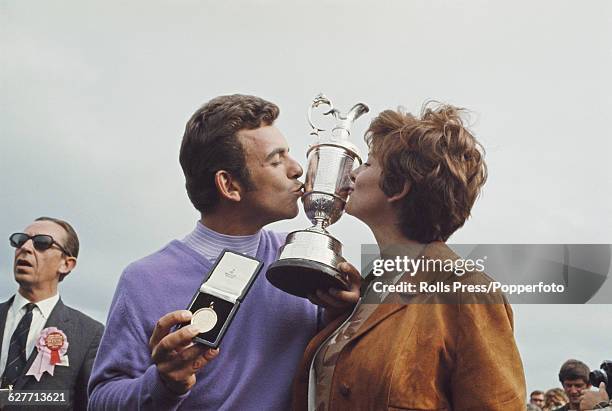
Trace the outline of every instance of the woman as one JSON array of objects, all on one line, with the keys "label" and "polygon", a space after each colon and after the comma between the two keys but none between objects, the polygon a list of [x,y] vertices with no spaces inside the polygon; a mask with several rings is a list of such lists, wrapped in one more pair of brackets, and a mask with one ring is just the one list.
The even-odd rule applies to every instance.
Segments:
[{"label": "woman", "polygon": [[[441,410],[524,410],[526,400],[523,368],[513,335],[512,310],[502,295],[491,294],[471,305],[455,294],[452,300],[439,299],[439,294],[414,291],[402,294],[376,291],[374,285],[381,277],[389,284],[400,281],[435,283],[487,284],[492,280],[481,272],[472,271],[461,276],[431,267],[428,271],[419,270],[414,276],[401,271],[380,277],[367,276],[361,301],[344,324],[341,318],[327,326],[309,343],[294,383],[294,408],[324,410],[376,410],[380,409]],[[368,161],[352,173],[353,189],[346,211],[364,222],[372,230],[383,259],[402,257],[432,261],[460,258],[443,243],[465,222],[486,178],[486,168],[478,142],[463,125],[460,109],[447,105],[425,109],[420,117],[388,109],[373,120],[365,136],[370,150]],[[384,303],[374,304],[377,300],[385,298]]]}]

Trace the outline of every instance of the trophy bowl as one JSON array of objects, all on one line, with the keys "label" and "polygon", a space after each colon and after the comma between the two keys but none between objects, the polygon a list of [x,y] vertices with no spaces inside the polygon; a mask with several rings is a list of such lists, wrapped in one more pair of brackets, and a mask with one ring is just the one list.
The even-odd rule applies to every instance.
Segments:
[{"label": "trophy bowl", "polygon": [[290,233],[287,237],[286,243],[281,252],[281,258],[270,266],[266,274],[269,281],[278,288],[288,293],[301,297],[306,297],[310,294],[314,294],[317,289],[327,289],[332,288],[345,289],[349,286],[346,277],[335,268],[340,263],[345,261],[341,254],[342,245],[338,240],[323,232],[318,232],[314,230],[302,230]]}]

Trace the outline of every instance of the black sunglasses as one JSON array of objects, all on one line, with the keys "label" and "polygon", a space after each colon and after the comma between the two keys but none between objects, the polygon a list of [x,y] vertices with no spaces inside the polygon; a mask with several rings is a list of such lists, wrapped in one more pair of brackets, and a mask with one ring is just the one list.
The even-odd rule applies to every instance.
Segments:
[{"label": "black sunglasses", "polygon": [[25,233],[13,233],[9,238],[10,245],[15,248],[19,248],[23,246],[28,240],[32,239],[32,242],[35,249],[39,251],[44,251],[50,248],[55,244],[61,251],[69,257],[72,257],[71,253],[70,253],[62,246],[54,240],[52,236],[44,234],[39,234],[31,236]]}]

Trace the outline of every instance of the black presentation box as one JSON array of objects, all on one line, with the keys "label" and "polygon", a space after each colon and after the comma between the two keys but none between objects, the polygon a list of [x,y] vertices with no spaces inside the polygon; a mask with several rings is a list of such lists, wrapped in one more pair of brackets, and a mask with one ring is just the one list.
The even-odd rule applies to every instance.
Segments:
[{"label": "black presentation box", "polygon": [[210,272],[194,296],[188,308],[194,315],[194,319],[199,318],[206,319],[205,323],[210,327],[213,322],[210,317],[217,319],[212,328],[197,335],[193,340],[212,348],[217,348],[231,323],[247,293],[263,267],[262,261],[246,255],[225,249],[218,258]]}]

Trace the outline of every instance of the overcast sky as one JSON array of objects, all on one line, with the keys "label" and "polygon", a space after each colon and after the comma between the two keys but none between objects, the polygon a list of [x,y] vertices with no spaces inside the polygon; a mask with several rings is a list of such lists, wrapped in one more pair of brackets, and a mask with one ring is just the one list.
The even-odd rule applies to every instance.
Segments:
[{"label": "overcast sky", "polygon": [[[294,156],[303,163],[310,139],[304,113],[312,98],[322,90],[344,111],[360,100],[368,104],[374,114],[400,105],[414,112],[429,98],[470,108],[472,129],[486,149],[490,177],[468,223],[450,239],[457,243],[612,243],[612,180],[609,165],[612,148],[611,118],[612,106],[612,3],[606,0],[576,1],[517,1],[511,2],[403,0],[383,2],[366,1],[155,1],[105,2],[0,0],[0,190],[1,196],[0,237],[22,229],[38,216],[47,215],[68,219],[76,227],[83,245],[78,267],[61,286],[63,301],[104,322],[118,277],[127,264],[162,247],[170,239],[182,237],[192,229],[198,217],[187,198],[177,155],[185,123],[196,108],[216,95],[238,92],[262,96],[281,105],[279,126],[288,139]],[[517,341],[525,366],[529,390],[553,388],[561,362],[573,356],[594,367],[612,356],[612,305],[514,306]],[[345,256],[358,263],[361,244],[375,242],[365,226],[347,215],[329,230],[345,243]],[[6,299],[17,289],[12,277],[12,251],[7,242],[0,249],[0,299]],[[301,217],[272,226],[280,231],[307,227],[307,220]],[[357,144],[365,151],[362,136],[372,114],[357,122],[353,135]]]}]

